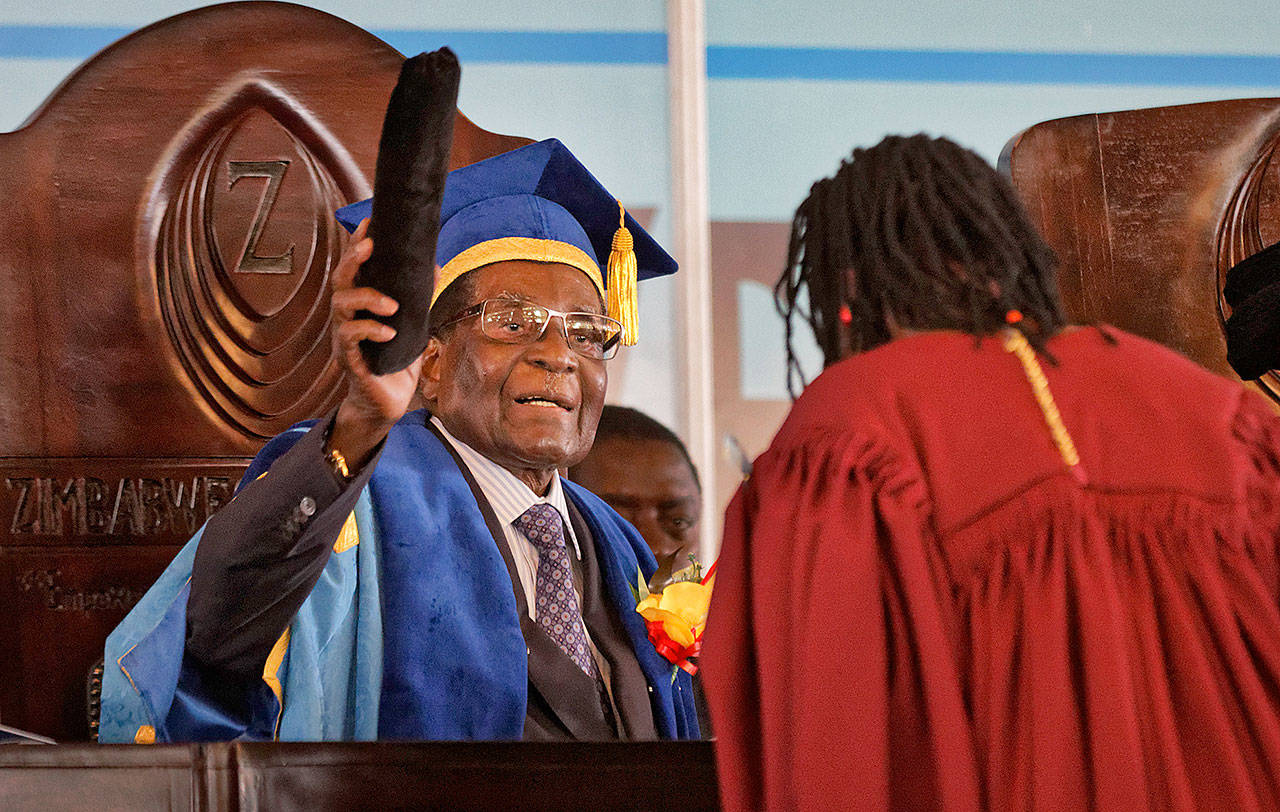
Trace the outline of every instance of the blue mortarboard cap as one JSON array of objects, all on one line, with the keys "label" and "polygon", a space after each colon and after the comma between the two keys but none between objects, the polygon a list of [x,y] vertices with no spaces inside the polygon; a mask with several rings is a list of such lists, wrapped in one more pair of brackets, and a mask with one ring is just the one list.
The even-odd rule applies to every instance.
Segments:
[{"label": "blue mortarboard cap", "polygon": [[[606,300],[610,314],[624,323],[625,343],[635,343],[635,281],[675,273],[678,264],[623,208],[558,139],[548,139],[452,171],[447,177],[441,210],[441,227],[437,243],[436,262],[439,267],[432,301],[459,276],[495,262],[519,259],[569,264],[588,276]],[[367,200],[338,209],[336,217],[350,232],[371,212],[371,201]]]}]

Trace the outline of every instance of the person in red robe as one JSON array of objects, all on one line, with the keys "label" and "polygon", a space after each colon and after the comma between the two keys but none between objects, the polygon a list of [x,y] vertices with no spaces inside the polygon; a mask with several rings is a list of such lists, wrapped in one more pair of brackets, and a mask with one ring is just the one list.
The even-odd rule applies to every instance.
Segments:
[{"label": "person in red robe", "polygon": [[808,317],[828,365],[803,391],[776,437],[730,505],[702,661],[714,726],[725,809],[1126,809],[1280,809],[1280,422],[1262,398],[1156,344],[1109,327],[1069,325],[1057,290],[1053,256],[1031,225],[1009,184],[978,156],[945,140],[914,135],[855,152],[833,177],[818,181],[796,215],[787,271],[777,286],[783,311]]}]

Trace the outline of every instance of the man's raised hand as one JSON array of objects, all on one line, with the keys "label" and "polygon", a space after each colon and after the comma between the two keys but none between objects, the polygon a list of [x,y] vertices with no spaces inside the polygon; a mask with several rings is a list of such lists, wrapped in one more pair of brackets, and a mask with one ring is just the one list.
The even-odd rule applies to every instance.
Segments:
[{"label": "man's raised hand", "polygon": [[335,352],[347,374],[348,390],[338,410],[329,445],[344,456],[353,472],[361,467],[397,420],[405,413],[417,389],[421,361],[420,357],[403,370],[385,375],[375,375],[369,370],[359,347],[361,339],[385,343],[397,333],[393,328],[371,318],[355,318],[360,310],[386,317],[396,312],[399,306],[395,300],[370,287],[353,287],[357,268],[371,256],[373,244],[366,236],[369,222],[366,218],[358,225],[332,274],[331,314]]}]

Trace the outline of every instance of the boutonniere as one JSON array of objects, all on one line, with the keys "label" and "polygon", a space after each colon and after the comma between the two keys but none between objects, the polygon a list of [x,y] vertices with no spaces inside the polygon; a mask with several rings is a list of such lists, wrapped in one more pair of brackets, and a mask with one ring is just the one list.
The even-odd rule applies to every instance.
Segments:
[{"label": "boutonniere", "polygon": [[[689,660],[699,655],[714,581],[714,564],[703,577],[700,564],[690,555],[691,565],[673,575],[673,581],[659,591],[651,591],[642,574],[637,570],[637,583],[633,591],[637,599],[636,611],[644,618],[649,638],[658,652],[675,666],[692,675],[699,669]],[[676,673],[673,666],[672,679]]]}]

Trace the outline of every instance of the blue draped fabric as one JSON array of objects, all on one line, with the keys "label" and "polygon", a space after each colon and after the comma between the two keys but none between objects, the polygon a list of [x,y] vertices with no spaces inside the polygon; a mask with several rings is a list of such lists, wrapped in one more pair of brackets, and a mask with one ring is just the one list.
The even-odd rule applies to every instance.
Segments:
[{"label": "blue draped fabric", "polygon": [[[195,741],[239,738],[297,740],[374,739],[518,739],[522,735],[527,697],[527,657],[509,574],[467,482],[442,442],[427,428],[423,412],[411,412],[392,429],[378,465],[354,512],[360,543],[332,555],[319,581],[290,626],[287,647],[278,663],[267,663],[283,696],[283,710],[267,680],[229,692],[183,658],[187,588],[198,532],[107,641],[100,737],[102,741],[134,741],[140,730],[153,729],[155,741]],[[619,614],[650,686],[655,725],[663,738],[697,738],[698,730],[689,677],[657,654],[647,637],[630,588],[639,569],[647,580],[657,565],[639,534],[600,499],[567,481],[565,493],[581,512],[595,538],[606,598]],[[305,423],[273,439],[256,458],[241,484],[254,480],[307,431]]]}]

